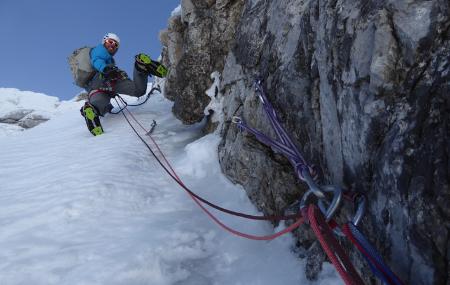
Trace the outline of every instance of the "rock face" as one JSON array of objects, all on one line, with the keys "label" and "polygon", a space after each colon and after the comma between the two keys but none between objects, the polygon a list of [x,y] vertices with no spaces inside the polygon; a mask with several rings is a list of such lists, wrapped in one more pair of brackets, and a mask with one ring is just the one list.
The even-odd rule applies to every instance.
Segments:
[{"label": "rock face", "polygon": [[[296,0],[274,1],[255,0],[227,1],[182,1],[182,15],[171,17],[168,29],[160,35],[165,46],[164,61],[172,69],[165,88],[170,99],[174,100],[174,114],[187,124],[201,120],[210,98],[204,94],[212,82],[210,75],[214,70],[222,74],[217,96],[222,96],[224,120],[218,130],[223,138],[218,153],[223,171],[233,181],[243,185],[252,201],[266,214],[281,213],[307,189],[296,177],[292,168],[286,159],[260,143],[250,134],[239,131],[230,120],[238,114],[249,125],[275,138],[274,133],[253,90],[253,82],[256,77],[262,78],[269,98],[288,132],[308,162],[319,166],[323,173],[323,183],[335,184],[366,194],[370,205],[360,228],[380,252],[387,262],[406,284],[448,284],[450,268],[449,240],[450,211],[446,204],[450,198],[449,179],[450,175],[449,144],[450,122],[450,3],[446,0],[424,1],[406,0],[400,1]],[[308,258],[307,275],[313,279],[324,257],[306,226],[296,233],[301,254]],[[377,284],[362,258],[352,247],[347,247],[348,252],[368,284]],[[347,211],[340,211],[339,218],[344,219]]]}]

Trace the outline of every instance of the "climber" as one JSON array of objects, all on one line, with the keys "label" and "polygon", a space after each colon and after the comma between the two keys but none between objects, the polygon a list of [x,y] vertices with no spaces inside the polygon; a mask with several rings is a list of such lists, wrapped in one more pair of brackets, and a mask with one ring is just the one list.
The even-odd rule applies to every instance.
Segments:
[{"label": "climber", "polygon": [[91,79],[83,86],[88,93],[88,100],[80,111],[85,120],[89,130],[94,135],[102,134],[103,130],[101,125],[99,116],[103,116],[111,111],[113,107],[110,101],[117,93],[124,94],[136,97],[139,97],[145,94],[147,86],[148,78],[152,69],[152,61],[148,55],[141,53],[135,56],[135,62],[133,76],[133,80],[130,80],[127,74],[116,66],[113,56],[117,53],[120,43],[119,37],[113,33],[108,33],[102,38],[102,43],[91,49],[89,53],[90,57],[90,63],[94,70]]}]

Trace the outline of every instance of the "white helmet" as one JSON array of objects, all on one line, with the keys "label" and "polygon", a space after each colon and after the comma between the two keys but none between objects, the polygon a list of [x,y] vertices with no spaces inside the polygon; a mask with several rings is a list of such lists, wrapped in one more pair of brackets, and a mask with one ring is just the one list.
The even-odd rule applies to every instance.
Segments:
[{"label": "white helmet", "polygon": [[103,37],[102,44],[104,44],[107,39],[112,39],[118,43],[119,44],[120,44],[120,40],[118,36],[116,34],[112,33],[108,33]]}]

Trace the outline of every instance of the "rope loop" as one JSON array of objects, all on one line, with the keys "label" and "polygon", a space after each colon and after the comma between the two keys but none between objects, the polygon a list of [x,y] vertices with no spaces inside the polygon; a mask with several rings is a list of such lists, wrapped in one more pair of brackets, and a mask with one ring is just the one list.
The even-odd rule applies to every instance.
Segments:
[{"label": "rope loop", "polygon": [[294,166],[294,168],[299,178],[303,181],[305,181],[305,178],[303,174],[303,171],[306,171],[307,166],[300,162],[296,162]]}]

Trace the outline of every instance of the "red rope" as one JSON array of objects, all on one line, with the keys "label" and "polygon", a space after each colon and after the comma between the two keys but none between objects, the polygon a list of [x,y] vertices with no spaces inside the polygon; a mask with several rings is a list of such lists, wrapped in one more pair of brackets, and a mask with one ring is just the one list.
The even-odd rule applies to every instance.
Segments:
[{"label": "red rope", "polygon": [[[255,240],[270,240],[274,239],[291,231],[300,226],[304,222],[304,218],[299,215],[296,222],[285,229],[278,232],[274,234],[265,236],[259,236],[247,234],[233,229],[229,227],[224,224],[203,206],[200,202],[204,200],[198,199],[196,195],[186,188],[184,184],[181,180],[176,174],[172,167],[170,167],[173,172],[173,174],[176,178],[176,180],[194,201],[209,217],[221,227],[227,231],[235,235],[245,238]],[[145,142],[132,125],[124,113],[122,113],[127,121],[135,132],[140,138],[145,144]],[[170,164],[167,160],[162,152],[158,146],[160,153],[164,158],[165,162],[170,165]],[[144,127],[140,123],[139,125],[146,131]],[[128,110],[127,110],[130,115],[132,113]],[[154,144],[157,145],[155,141],[153,140]],[[133,119],[137,122],[136,118]],[[153,155],[155,153],[152,151]]]},{"label": "red rope", "polygon": [[189,194],[189,195],[200,208],[215,222],[221,227],[225,230],[237,236],[253,240],[272,240],[280,236],[292,231],[296,228],[303,224],[305,219],[302,217],[298,218],[298,220],[293,224],[283,230],[280,231],[274,234],[265,236],[259,236],[247,234],[233,229],[229,227],[224,224],[211,213],[193,196]]},{"label": "red rope", "polygon": [[352,264],[348,256],[344,251],[334,236],[332,230],[327,223],[323,215],[316,206],[309,206],[308,211],[308,217],[312,228],[327,255],[335,267],[341,277],[347,285],[359,285],[364,283]]},{"label": "red rope", "polygon": [[[165,166],[151,149],[148,145],[147,146],[160,163],[163,168],[183,189],[193,196],[198,200],[204,203],[213,208],[231,215],[237,216],[248,219],[257,220],[264,220],[277,221],[282,220],[297,219],[301,217],[301,213],[291,215],[281,216],[260,216],[250,215],[242,213],[229,210],[212,203],[205,199],[199,196],[193,192],[183,183],[179,177],[178,177],[156,142],[151,136],[149,136],[158,149],[166,164],[168,164],[171,171],[168,170],[166,166]],[[135,131],[143,142],[147,144],[138,133]],[[146,129],[140,124],[142,129],[148,133]],[[127,109],[128,113],[132,115],[130,111]],[[129,121],[130,126],[134,129]],[[137,122],[136,118],[133,119]],[[128,121],[127,117],[124,115],[127,120]]]}]

